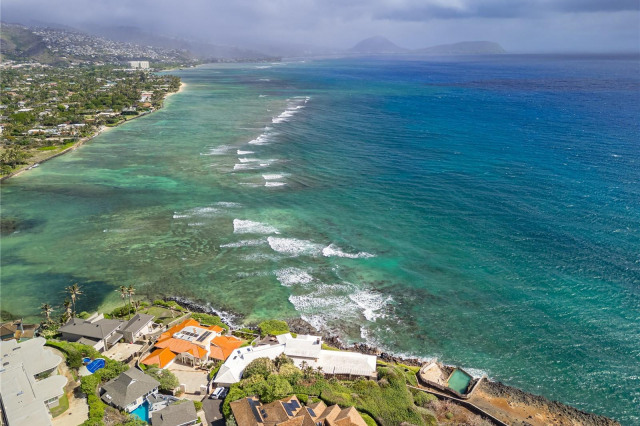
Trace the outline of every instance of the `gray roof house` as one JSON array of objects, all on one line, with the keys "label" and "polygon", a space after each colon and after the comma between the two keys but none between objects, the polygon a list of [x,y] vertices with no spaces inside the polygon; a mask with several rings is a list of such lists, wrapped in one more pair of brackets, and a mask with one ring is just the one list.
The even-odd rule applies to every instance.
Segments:
[{"label": "gray roof house", "polygon": [[43,348],[45,342],[44,338],[37,338],[21,343],[14,340],[0,343],[0,352],[2,356],[2,365],[0,369],[0,405],[4,424],[15,426],[52,425],[48,408],[59,405],[59,399],[64,393],[64,387],[67,383],[66,377],[61,375],[54,375],[38,381],[37,376],[43,373],[48,373],[56,369],[62,358]]},{"label": "gray roof house", "polygon": [[152,413],[151,422],[152,426],[184,426],[196,424],[198,418],[193,401],[183,402],[184,403],[170,405],[163,409]]},{"label": "gray roof house", "polygon": [[151,315],[141,314],[137,314],[128,321],[109,319],[105,319],[102,314],[94,314],[86,319],[72,318],[63,326],[59,328],[63,340],[76,342],[91,346],[100,351],[108,349],[124,338],[127,342],[132,343],[146,333],[150,332],[154,317]]},{"label": "gray roof house", "polygon": [[133,411],[139,406],[144,403],[146,396],[157,393],[159,384],[157,380],[135,368],[132,368],[122,373],[118,376],[105,384],[102,388],[102,393],[101,398],[104,402],[117,408],[129,412]]}]

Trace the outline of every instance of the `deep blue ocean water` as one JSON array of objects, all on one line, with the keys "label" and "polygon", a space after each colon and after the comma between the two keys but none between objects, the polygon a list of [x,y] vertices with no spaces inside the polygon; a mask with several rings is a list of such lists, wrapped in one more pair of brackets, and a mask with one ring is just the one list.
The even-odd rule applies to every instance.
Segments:
[{"label": "deep blue ocean water", "polygon": [[511,56],[417,59],[363,58],[265,64],[211,65],[178,72],[188,89],[168,100],[166,109],[103,134],[92,143],[3,185],[3,216],[23,219],[21,231],[2,239],[3,285],[2,308],[35,315],[40,303],[64,298],[61,289],[76,280],[91,290],[82,303],[84,308],[119,304],[114,288],[133,281],[141,295],[180,295],[245,315],[246,321],[300,315],[316,326],[332,329],[351,341],[368,341],[399,354],[432,357],[557,400],[631,424],[640,424],[640,63],[637,57]]}]

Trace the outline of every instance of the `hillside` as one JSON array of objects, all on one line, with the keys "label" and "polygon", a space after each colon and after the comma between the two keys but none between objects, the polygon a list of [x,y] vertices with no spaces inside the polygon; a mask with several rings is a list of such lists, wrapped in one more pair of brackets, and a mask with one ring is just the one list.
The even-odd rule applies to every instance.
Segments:
[{"label": "hillside", "polygon": [[0,27],[0,53],[3,59],[19,61],[36,61],[42,63],[48,64],[59,61],[48,48],[42,37],[35,34],[27,28],[19,25],[9,24],[3,23]]},{"label": "hillside", "polygon": [[364,54],[389,54],[406,53],[408,50],[398,46],[386,38],[379,36],[375,36],[361,41],[358,43],[348,51],[349,53]]},{"label": "hillside", "polygon": [[495,54],[503,54],[507,52],[497,43],[486,41],[468,41],[459,43],[440,45],[416,50],[412,52],[417,54],[436,55],[473,55],[484,54],[488,55]]}]

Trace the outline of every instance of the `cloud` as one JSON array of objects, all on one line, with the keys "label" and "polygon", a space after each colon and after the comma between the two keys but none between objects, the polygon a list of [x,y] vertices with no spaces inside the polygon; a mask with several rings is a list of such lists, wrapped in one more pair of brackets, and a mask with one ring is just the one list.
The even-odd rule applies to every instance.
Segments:
[{"label": "cloud", "polygon": [[188,0],[181,2],[162,0],[55,0],[1,0],[2,20],[10,22],[41,21],[85,28],[93,26],[135,26],[154,33],[196,39],[221,44],[247,45],[265,43],[283,43],[314,44],[345,48],[368,36],[380,34],[408,47],[423,47],[439,43],[466,40],[491,40],[503,43],[513,51],[523,50],[548,49],[551,44],[546,40],[555,39],[554,49],[586,50],[593,46],[611,50],[637,49],[640,32],[640,2],[636,0],[307,0]]}]

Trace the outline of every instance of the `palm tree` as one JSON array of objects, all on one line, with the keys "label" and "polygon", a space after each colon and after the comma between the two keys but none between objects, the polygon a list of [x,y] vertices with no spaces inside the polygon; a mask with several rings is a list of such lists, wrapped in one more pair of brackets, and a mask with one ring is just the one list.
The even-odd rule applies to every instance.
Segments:
[{"label": "palm tree", "polygon": [[127,293],[129,297],[129,298],[130,308],[132,304],[132,297],[135,293],[135,289],[132,285],[129,285],[128,289],[127,287]]},{"label": "palm tree", "polygon": [[47,303],[43,303],[40,308],[46,319],[46,323],[49,324],[51,321],[50,314],[55,310]]},{"label": "palm tree", "polygon": [[127,288],[123,285],[122,284],[119,288],[119,290],[115,290],[120,293],[121,298],[125,301],[125,306],[127,305],[126,298],[128,294]]},{"label": "palm tree", "polygon": [[62,323],[66,323],[66,322],[72,315],[72,309],[71,302],[69,299],[65,299],[63,303],[64,312],[61,318],[62,318]]},{"label": "palm tree", "polygon": [[76,307],[76,300],[77,300],[79,296],[83,294],[78,284],[74,282],[74,284],[66,288],[67,292],[70,294],[73,307],[72,316],[75,317]]}]

